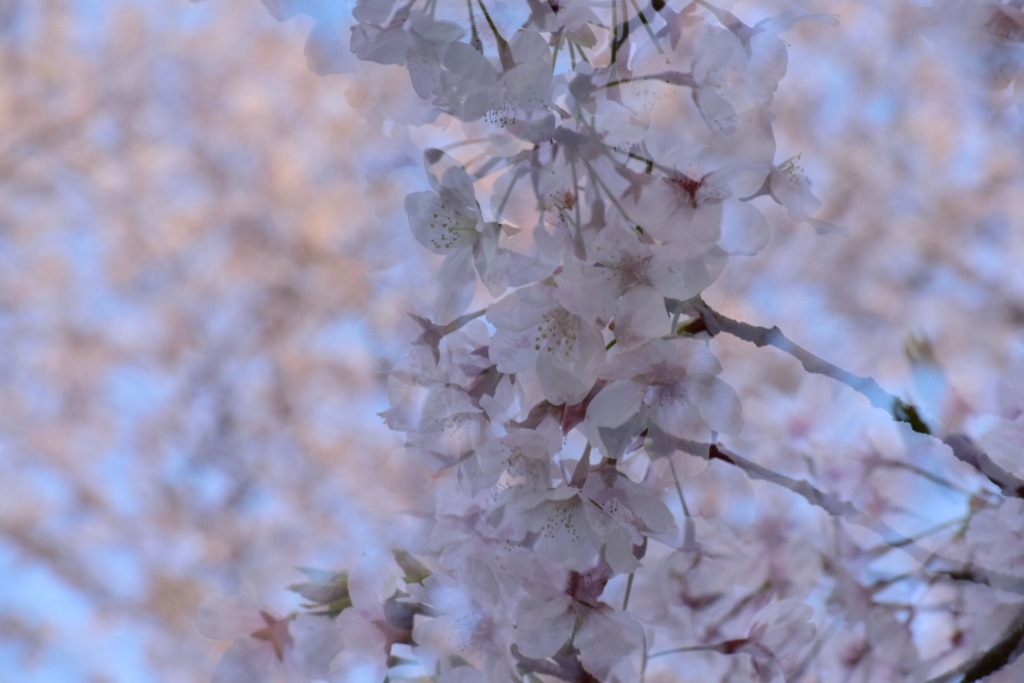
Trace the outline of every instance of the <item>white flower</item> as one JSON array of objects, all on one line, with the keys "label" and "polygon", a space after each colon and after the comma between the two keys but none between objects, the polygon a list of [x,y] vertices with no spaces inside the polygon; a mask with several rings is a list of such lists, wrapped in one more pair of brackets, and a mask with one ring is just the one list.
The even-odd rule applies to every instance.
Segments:
[{"label": "white flower", "polygon": [[473,493],[494,485],[504,476],[509,482],[535,489],[547,489],[551,484],[551,472],[553,456],[562,448],[562,436],[554,421],[545,421],[536,429],[511,428],[504,437],[490,440],[475,450],[472,469],[466,462],[460,470],[460,481]]},{"label": "white flower", "polygon": [[309,615],[291,615],[280,617],[253,597],[243,595],[230,597],[211,596],[201,604],[195,618],[196,627],[203,635],[216,640],[234,641],[224,653],[213,675],[212,683],[269,683],[280,681],[291,683],[304,683],[312,678],[326,677],[330,661],[340,649],[341,642],[334,624],[329,620]]},{"label": "white flower", "polygon": [[670,333],[670,317],[666,310],[665,299],[686,300],[698,294],[715,280],[724,264],[724,256],[715,251],[698,257],[688,257],[669,246],[640,241],[635,232],[609,226],[600,232],[588,249],[588,263],[571,260],[556,280],[567,307],[589,320],[613,321],[615,337],[621,348],[630,348]]},{"label": "white flower", "polygon": [[715,376],[721,369],[717,361],[704,345],[692,340],[655,340],[639,348],[613,356],[599,374],[603,378],[613,380],[590,402],[583,428],[591,442],[599,446],[603,454],[611,458],[620,458],[636,437],[648,431],[647,450],[654,456],[677,450],[671,446],[672,438],[703,442],[711,441],[711,431],[734,435],[741,429],[740,402],[734,390]]},{"label": "white flower", "polygon": [[652,486],[634,482],[612,465],[606,464],[594,469],[588,477],[583,489],[584,493],[621,524],[633,527],[643,537],[665,537],[674,534],[676,527],[673,515]]},{"label": "white flower", "polygon": [[633,546],[641,543],[642,539],[636,529],[615,520],[608,512],[575,486],[564,486],[545,491],[519,494],[514,504],[510,506],[527,530],[539,534],[533,547],[543,557],[554,562],[575,566],[591,564],[602,551],[617,572],[630,572],[640,565],[632,553]]},{"label": "white flower", "polygon": [[359,23],[351,28],[350,49],[359,59],[384,65],[391,64],[405,64],[409,46],[409,37],[404,27],[405,14],[401,13],[389,22],[393,1],[360,0],[353,11],[353,15]]},{"label": "white flower", "polygon": [[572,313],[559,303],[557,288],[547,285],[536,285],[519,290],[488,308],[488,319],[496,329],[490,348],[490,356],[502,373],[536,371],[545,398],[553,404],[576,404],[584,398],[594,384],[597,366],[604,357],[605,343],[601,332],[594,323]]},{"label": "white flower", "polygon": [[333,619],[320,618],[316,621],[328,623],[336,634],[338,644],[325,673],[312,677],[317,680],[334,681],[365,680],[383,680],[387,673],[389,654],[394,643],[407,643],[410,635],[409,624],[405,623],[409,615],[400,611],[392,611],[390,607],[398,605],[400,578],[403,572],[393,558],[385,555],[380,558],[365,556],[349,572],[347,585],[353,604]]},{"label": "white flower", "polygon": [[670,130],[659,130],[648,136],[651,144],[663,150],[653,159],[663,171],[659,173],[629,174],[631,186],[622,203],[633,220],[650,236],[689,256],[702,255],[717,247],[731,254],[746,255],[757,253],[767,244],[770,234],[766,220],[747,200],[764,185],[775,149],[768,124],[754,111],[741,117],[741,126],[729,137],[696,137],[681,145],[669,142],[680,138]]},{"label": "white flower", "polygon": [[496,223],[484,221],[470,177],[463,166],[439,150],[427,150],[425,158],[433,190],[413,193],[406,197],[405,208],[414,237],[426,248],[446,257],[439,274],[440,293],[435,314],[438,322],[447,323],[464,311],[474,295],[477,275],[493,295],[497,296],[504,290],[511,261],[508,252],[500,248],[498,242],[502,228]]},{"label": "white flower", "polygon": [[446,21],[438,21],[431,16],[420,11],[410,12],[408,36],[408,49],[405,56],[413,88],[422,99],[429,101],[443,92],[441,77],[443,58],[449,47],[462,37],[466,31],[460,26]]},{"label": "white flower", "polygon": [[709,128],[719,134],[730,135],[735,132],[738,120],[735,101],[743,99],[744,73],[747,67],[747,56],[740,41],[730,32],[704,24],[696,37],[695,56],[692,67],[692,75],[695,82],[692,97]]},{"label": "white flower", "polygon": [[[835,15],[824,13],[810,13],[800,8],[791,8],[774,17],[765,19],[750,27],[730,12],[710,5],[705,5],[728,30],[744,53],[744,67],[733,79],[733,86],[726,96],[738,110],[742,110],[750,107],[769,104],[780,81],[786,73],[788,60],[786,46],[777,35],[790,29],[798,22],[804,20],[818,21],[834,26],[839,25]],[[708,54],[716,53],[709,45],[697,45],[698,62]],[[734,55],[735,47],[727,48],[722,45],[717,51],[728,50],[729,55]],[[720,43],[727,42],[719,35],[714,35],[713,41]]]},{"label": "white flower", "polygon": [[617,610],[599,600],[610,575],[607,567],[598,567],[585,572],[571,571],[564,586],[542,585],[521,601],[515,615],[517,631],[516,643],[521,653],[527,657],[538,659],[553,656],[571,637],[580,654],[580,661],[584,668],[599,680],[605,680],[611,671],[622,665],[623,661],[633,657],[639,658],[644,642],[643,628],[629,614]]},{"label": "white flower", "polygon": [[504,71],[501,77],[501,84],[503,89],[502,98],[505,104],[528,111],[549,103],[552,84],[551,48],[548,41],[535,31],[517,31],[509,44],[512,61],[512,66]]},{"label": "white flower", "polygon": [[438,614],[435,618],[418,622],[413,634],[414,641],[420,646],[431,649],[431,655],[446,659],[455,657],[488,674],[486,680],[510,680],[515,671],[508,650],[508,644],[512,638],[512,624],[497,593],[484,591],[479,587],[448,577],[431,576],[424,581],[423,601]]},{"label": "white flower", "polygon": [[772,168],[767,181],[768,192],[774,200],[785,208],[793,221],[805,223],[812,226],[818,234],[848,234],[848,230],[843,227],[811,216],[822,204],[811,190],[811,183],[798,162],[801,155],[797,155]]},{"label": "white flower", "polygon": [[812,643],[816,627],[809,621],[815,611],[798,597],[774,601],[763,607],[754,615],[747,638],[737,650],[751,655],[754,670],[760,681],[786,681],[799,663],[799,657]]},{"label": "white flower", "polygon": [[[491,200],[493,211],[502,221],[509,221],[523,229],[533,229],[536,279],[550,275],[570,253],[582,254],[586,244],[604,223],[605,206],[594,186],[595,178],[601,178],[606,185],[617,183],[617,175],[611,162],[605,157],[589,158],[601,153],[598,146],[581,150],[578,141],[584,139],[563,127],[554,131],[560,142],[548,141],[529,153],[517,155],[517,161],[496,181]],[[587,165],[581,162],[580,157],[588,157]],[[547,272],[540,273],[542,263]]]},{"label": "white flower", "polygon": [[[288,20],[297,13],[304,13],[315,21],[306,42],[305,49],[308,66],[319,75],[323,75],[346,72],[351,70],[352,57],[344,45],[342,37],[346,32],[343,28],[350,22],[347,16],[345,5],[327,0],[261,0],[273,17],[279,21]],[[360,4],[365,4],[367,0],[361,0]]]}]

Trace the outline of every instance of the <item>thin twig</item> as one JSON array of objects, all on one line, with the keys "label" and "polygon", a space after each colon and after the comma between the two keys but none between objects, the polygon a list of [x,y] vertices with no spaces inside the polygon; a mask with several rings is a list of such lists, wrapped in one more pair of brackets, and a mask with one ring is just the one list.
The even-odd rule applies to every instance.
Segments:
[{"label": "thin twig", "polygon": [[896,421],[908,422],[916,431],[931,434],[926,425],[915,426],[913,418],[902,413],[911,411],[916,415],[916,409],[884,389],[871,376],[860,376],[845,370],[815,355],[787,338],[777,326],[769,328],[754,325],[732,319],[712,309],[700,299],[690,303],[703,322],[710,336],[724,332],[760,347],[769,346],[779,349],[798,360],[807,372],[823,375],[845,384],[867,398],[873,406],[888,413]]},{"label": "thin twig", "polygon": [[977,654],[966,662],[952,670],[930,679],[927,683],[974,683],[996,672],[1017,660],[1022,653],[1024,642],[1024,610],[1020,610],[1016,615],[995,645]]},{"label": "thin twig", "polygon": [[960,434],[937,435],[923,420],[917,407],[885,390],[871,376],[860,376],[845,370],[813,354],[786,337],[777,326],[768,328],[734,320],[712,309],[698,297],[689,303],[698,318],[683,329],[690,334],[705,330],[711,337],[724,332],[760,347],[771,346],[795,357],[809,373],[827,376],[848,386],[867,398],[873,406],[888,413],[894,421],[906,423],[916,432],[936,438],[951,449],[957,459],[971,466],[989,480],[1006,496],[1024,498],[1024,480],[1005,470],[974,444],[967,436]]},{"label": "thin twig", "polygon": [[919,545],[915,540],[897,531],[881,520],[872,517],[857,508],[853,503],[818,488],[805,479],[796,479],[762,466],[720,445],[693,442],[668,435],[664,435],[670,445],[677,450],[703,458],[705,453],[711,460],[719,460],[742,470],[749,478],[768,482],[790,491],[832,516],[879,534],[887,544],[904,549],[909,554],[926,566],[936,559],[941,559],[960,569],[940,572],[928,570],[932,573],[953,580],[962,580],[1024,595],[1024,579],[973,565],[963,566]]}]

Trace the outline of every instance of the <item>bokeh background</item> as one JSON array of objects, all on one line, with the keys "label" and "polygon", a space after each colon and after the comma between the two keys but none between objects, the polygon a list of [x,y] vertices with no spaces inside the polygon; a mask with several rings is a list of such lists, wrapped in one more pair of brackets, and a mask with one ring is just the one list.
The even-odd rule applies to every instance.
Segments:
[{"label": "bokeh background", "polygon": [[[341,567],[402,542],[416,525],[411,510],[430,475],[408,457],[375,415],[386,406],[382,373],[413,333],[405,314],[429,282],[429,263],[407,233],[401,199],[423,182],[415,141],[426,134],[365,115],[367,71],[320,78],[308,68],[303,47],[312,19],[276,22],[259,0],[209,0],[201,4],[136,0],[0,0],[0,384],[0,681],[206,682],[224,645],[201,638],[191,621],[204,596],[250,590],[280,610],[294,605],[282,587],[300,578],[296,566]],[[962,2],[935,13],[909,0],[824,0],[801,4],[840,15],[839,28],[807,22],[790,33],[790,73],[777,94],[779,161],[797,154],[825,204],[819,216],[847,226],[849,237],[821,237],[768,206],[774,239],[760,256],[732,261],[706,298],[731,316],[781,328],[806,348],[926,405],[952,429],[982,429],[984,414],[994,412],[997,380],[1024,350],[1024,149],[1015,92],[1022,43],[954,29]],[[779,354],[717,339],[715,348],[745,400],[748,454],[780,446],[757,438],[758,423],[775,420],[782,393],[794,439],[835,428],[821,414],[885,421],[846,389],[795,377]],[[915,381],[904,347],[910,338],[927,339],[956,394],[954,401]],[[734,12],[756,20],[786,2],[734,2]]]},{"label": "bokeh background", "polygon": [[375,414],[385,407],[379,374],[403,309],[388,281],[416,282],[415,261],[388,243],[404,193],[388,163],[413,167],[413,159],[397,159],[347,104],[344,83],[312,74],[302,52],[309,23],[278,24],[259,2],[76,2],[61,0],[3,0],[0,11],[0,257],[0,574],[0,681],[207,681],[223,645],[200,637],[191,622],[205,596],[251,590],[281,609],[289,605],[282,587],[301,578],[295,566],[344,567],[401,533],[401,510],[417,471]]}]

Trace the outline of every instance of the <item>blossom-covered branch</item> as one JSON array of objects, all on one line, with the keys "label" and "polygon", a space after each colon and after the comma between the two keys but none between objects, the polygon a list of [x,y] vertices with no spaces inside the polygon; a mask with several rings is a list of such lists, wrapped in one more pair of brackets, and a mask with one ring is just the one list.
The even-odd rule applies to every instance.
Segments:
[{"label": "blossom-covered branch", "polygon": [[[884,670],[883,680],[917,680],[937,666],[916,656],[917,613],[904,608],[903,586],[916,583],[952,604],[969,588],[1022,592],[1013,559],[999,555],[996,539],[1021,531],[992,519],[998,506],[1021,501],[981,497],[936,475],[917,478],[962,499],[963,521],[982,542],[949,552],[926,548],[923,535],[897,533],[887,516],[907,512],[902,496],[873,489],[857,500],[740,456],[725,443],[745,436],[744,402],[701,332],[725,333],[793,355],[807,372],[836,378],[918,433],[933,434],[913,405],[805,350],[774,329],[728,319],[705,305],[700,295],[721,277],[727,263],[761,252],[774,232],[761,208],[772,201],[821,234],[841,229],[812,215],[820,205],[795,157],[778,159],[772,103],[789,61],[781,34],[800,24],[836,24],[834,17],[794,8],[751,24],[711,2],[487,2],[359,0],[353,12],[350,49],[361,60],[405,72],[412,90],[391,119],[435,127],[436,141],[421,154],[426,188],[406,195],[404,206],[412,236],[437,259],[436,289],[410,313],[422,331],[389,374],[386,425],[403,436],[408,453],[438,473],[420,514],[428,521],[419,547],[346,575],[345,587],[301,586],[319,619],[264,617],[265,627],[249,632],[224,671],[257,650],[286,670],[340,681],[361,669],[396,679],[407,665],[437,683],[520,681],[542,675],[568,680],[622,683],[643,680],[671,654],[703,662],[707,680],[785,681],[813,670],[818,678],[837,680]],[[971,464],[1007,494],[1021,489],[1014,475],[963,440],[948,440],[957,459]],[[830,514],[829,547],[791,532],[794,520],[805,515],[793,498]],[[842,623],[859,640],[854,654],[813,634],[825,622]],[[876,581],[876,569],[897,547],[920,563]],[[865,459],[845,482],[870,481],[883,459]],[[940,657],[966,658],[966,648],[952,636]],[[882,536],[883,549],[870,549],[851,526]],[[771,502],[759,500],[749,481],[769,483]],[[390,658],[407,645],[416,662]]]}]

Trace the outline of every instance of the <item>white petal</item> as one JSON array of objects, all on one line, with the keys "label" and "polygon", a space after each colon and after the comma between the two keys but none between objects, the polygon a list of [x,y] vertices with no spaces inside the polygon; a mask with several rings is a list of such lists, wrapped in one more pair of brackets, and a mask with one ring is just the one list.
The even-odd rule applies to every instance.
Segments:
[{"label": "white petal", "polygon": [[723,206],[722,234],[719,243],[726,252],[735,255],[754,255],[766,246],[770,238],[770,232],[768,224],[762,213],[756,208],[750,204],[738,201],[726,201]]},{"label": "white petal", "polygon": [[694,100],[703,118],[711,130],[722,135],[731,135],[737,130],[738,116],[733,106],[710,87],[697,87],[693,94]]},{"label": "white petal", "polygon": [[716,280],[723,268],[726,260],[720,250],[714,250],[702,256],[686,258],[672,254],[669,247],[664,247],[662,251],[654,257],[648,269],[647,274],[658,293],[665,297],[681,300],[689,299],[702,291]]},{"label": "white petal", "polygon": [[615,318],[615,339],[625,348],[630,348],[670,333],[671,321],[666,311],[664,298],[650,287],[635,287],[623,295],[617,303]]},{"label": "white petal", "polygon": [[711,375],[700,374],[688,376],[683,382],[689,400],[698,407],[703,418],[712,429],[723,434],[734,435],[739,433],[742,428],[741,403],[735,390],[723,381]]},{"label": "white petal", "polygon": [[475,293],[476,285],[476,275],[473,267],[472,256],[470,250],[461,250],[450,253],[445,259],[438,273],[438,279],[439,291],[435,306],[435,322],[442,324],[447,324],[463,313],[470,303]]},{"label": "white petal", "polygon": [[434,253],[445,254],[457,250],[470,248],[479,238],[476,222],[476,217],[457,205],[443,201],[438,194],[429,191],[410,193],[405,200],[405,209],[414,236],[421,244]]},{"label": "white petal", "polygon": [[212,677],[212,683],[270,683],[274,678],[275,671],[278,667],[273,650],[269,643],[249,637],[245,637],[233,643],[224,653]]},{"label": "white petal", "polygon": [[568,609],[567,602],[560,600],[543,600],[536,598],[526,598],[520,604],[516,614],[516,642],[520,651],[524,656],[532,658],[545,658],[553,655],[563,646],[570,636],[575,622],[575,613]]},{"label": "white petal", "polygon": [[598,427],[617,427],[623,424],[639,411],[643,397],[643,387],[636,382],[627,380],[612,382],[599,392],[589,405],[587,410],[586,421]]},{"label": "white petal", "polygon": [[591,370],[581,363],[567,363],[561,352],[541,349],[538,355],[536,367],[544,397],[554,405],[573,405],[580,402],[590,390],[596,378]]},{"label": "white petal", "polygon": [[658,427],[664,432],[675,437],[690,441],[705,442],[708,434],[707,424],[698,407],[691,403],[688,397],[680,397],[676,400],[662,403],[651,410],[650,422]]},{"label": "white petal", "polygon": [[642,627],[627,614],[616,610],[590,610],[583,621],[574,641],[580,652],[581,659],[586,669],[602,680],[619,661],[642,650],[644,641]]}]

